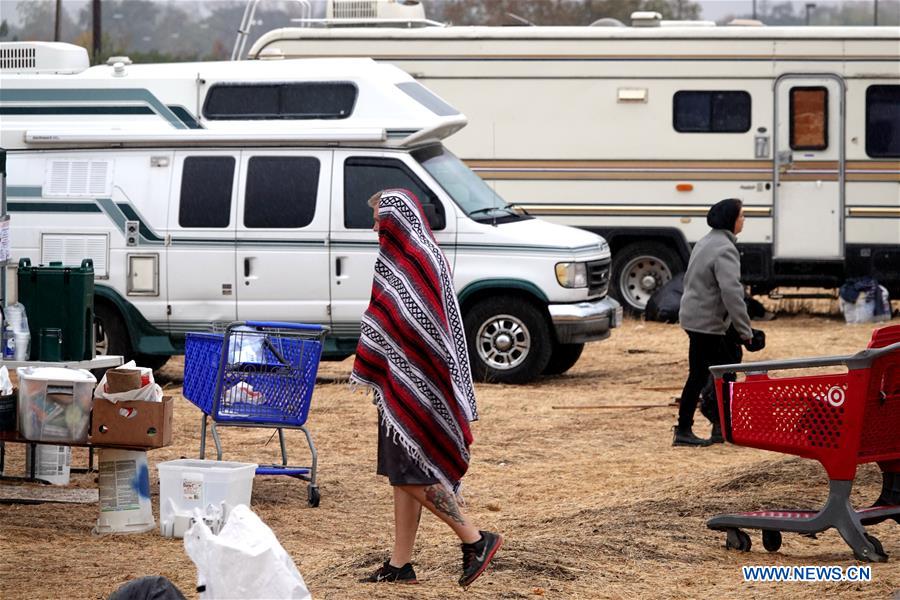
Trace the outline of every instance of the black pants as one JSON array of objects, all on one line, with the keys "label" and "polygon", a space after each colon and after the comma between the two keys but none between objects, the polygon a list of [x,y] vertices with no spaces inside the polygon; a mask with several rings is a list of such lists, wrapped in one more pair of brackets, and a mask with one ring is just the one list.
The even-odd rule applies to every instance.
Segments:
[{"label": "black pants", "polygon": [[708,368],[714,365],[735,363],[740,362],[742,353],[739,337],[733,329],[729,329],[728,333],[724,335],[707,334],[687,331],[690,340],[689,353],[689,373],[681,395],[679,410],[678,427],[683,430],[690,428],[693,424],[694,416],[701,392],[708,383],[711,376]]}]

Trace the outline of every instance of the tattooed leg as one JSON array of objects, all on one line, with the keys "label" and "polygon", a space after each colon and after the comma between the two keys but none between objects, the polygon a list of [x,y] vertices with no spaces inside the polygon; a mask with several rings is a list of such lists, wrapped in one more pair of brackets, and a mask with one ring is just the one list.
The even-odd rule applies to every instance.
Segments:
[{"label": "tattooed leg", "polygon": [[452,494],[441,485],[432,485],[425,488],[425,497],[437,511],[439,511],[457,523],[464,525],[465,521],[456,502],[455,496]]},{"label": "tattooed leg", "polygon": [[468,519],[456,501],[455,496],[439,484],[427,486],[402,486],[403,490],[422,504],[454,530],[458,537],[465,543],[472,543],[480,540],[480,532]]}]

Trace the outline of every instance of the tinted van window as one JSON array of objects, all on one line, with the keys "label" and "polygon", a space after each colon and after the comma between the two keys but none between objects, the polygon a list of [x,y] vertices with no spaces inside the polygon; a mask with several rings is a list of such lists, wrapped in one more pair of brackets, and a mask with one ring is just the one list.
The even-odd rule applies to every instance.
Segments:
[{"label": "tinted van window", "polygon": [[296,83],[238,84],[219,84],[212,87],[206,97],[203,113],[209,119],[342,119],[350,116],[355,105],[358,91],[355,84],[348,82],[300,82]]},{"label": "tinted van window", "polygon": [[261,156],[249,158],[248,164],[244,211],[244,226],[250,228],[300,228],[310,224],[315,213],[320,167],[320,161],[313,157],[292,157]]},{"label": "tinted van window", "polygon": [[228,227],[230,220],[233,181],[235,166],[235,158],[230,156],[191,156],[184,159],[179,204],[179,226],[184,227],[211,228],[223,228]]},{"label": "tinted van window", "polygon": [[410,190],[423,206],[430,204],[434,206],[437,214],[443,216],[443,207],[432,192],[421,182],[401,160],[366,157],[348,158],[344,165],[344,227],[354,229],[371,229],[374,224],[372,210],[367,204],[367,200],[377,191],[389,188],[400,188]]}]

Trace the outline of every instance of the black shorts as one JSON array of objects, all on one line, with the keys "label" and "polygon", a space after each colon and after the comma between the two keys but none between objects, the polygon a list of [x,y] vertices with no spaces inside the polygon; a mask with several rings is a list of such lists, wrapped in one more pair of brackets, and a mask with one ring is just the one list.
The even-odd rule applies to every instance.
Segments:
[{"label": "black shorts", "polygon": [[377,474],[388,477],[391,486],[412,485],[432,485],[437,484],[438,480],[428,474],[412,460],[403,448],[395,442],[380,418],[379,417],[377,461]]}]

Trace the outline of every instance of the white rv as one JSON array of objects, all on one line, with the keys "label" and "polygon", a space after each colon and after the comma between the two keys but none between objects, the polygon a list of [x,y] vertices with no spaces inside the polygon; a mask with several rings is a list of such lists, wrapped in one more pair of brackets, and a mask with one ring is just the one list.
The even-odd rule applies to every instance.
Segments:
[{"label": "white rv", "polygon": [[[660,22],[655,14],[640,14],[634,26],[534,27],[433,27],[414,11],[408,24],[367,28],[358,15],[335,8],[332,19],[267,32],[249,49],[249,57],[364,56],[399,66],[466,114],[471,124],[447,145],[507,200],[528,213],[602,234],[613,249],[612,293],[627,307],[639,312],[653,291],[685,267],[690,248],[707,230],[704,216],[711,203],[728,196],[743,199],[748,219],[740,239],[744,282],[760,294],[781,286],[836,287],[847,277],[872,275],[900,297],[900,29],[889,27],[824,27],[704,26],[712,23]],[[391,1],[351,3],[333,0],[334,7],[394,5]]]},{"label": "white rv", "polygon": [[396,67],[362,59],[133,65],[125,58],[89,69],[86,50],[66,43],[0,44],[0,145],[8,151],[8,194],[13,258],[80,264],[81,258],[92,257],[96,273],[96,310],[101,340],[111,354],[141,355],[145,363],[159,363],[181,350],[184,333],[235,320],[299,321],[329,325],[325,356],[342,359],[355,350],[360,318],[369,300],[377,242],[367,198],[387,186],[411,189],[421,201],[438,240],[452,265],[477,378],[520,383],[543,373],[561,373],[575,364],[585,342],[605,338],[621,317],[621,307],[606,296],[610,255],[606,241],[593,234],[517,214],[440,142],[466,124],[466,117]]}]

